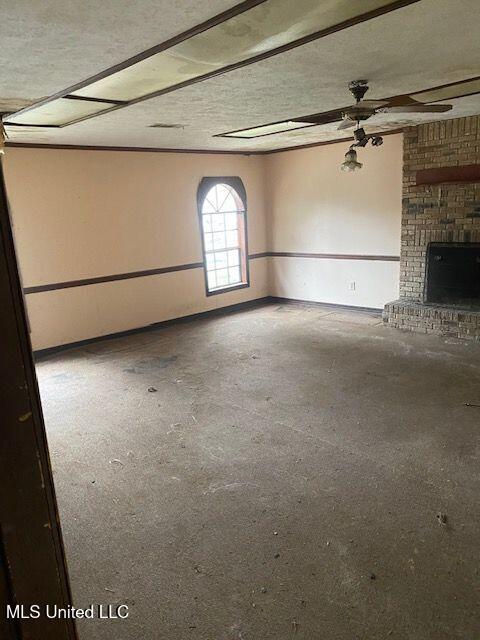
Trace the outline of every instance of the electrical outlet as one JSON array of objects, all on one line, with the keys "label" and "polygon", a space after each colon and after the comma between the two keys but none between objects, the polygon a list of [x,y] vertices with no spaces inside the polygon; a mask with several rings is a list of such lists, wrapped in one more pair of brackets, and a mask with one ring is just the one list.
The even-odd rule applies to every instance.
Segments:
[{"label": "electrical outlet", "polygon": [[350,282],[349,285],[349,290],[351,291],[355,291],[356,289],[356,282]]}]

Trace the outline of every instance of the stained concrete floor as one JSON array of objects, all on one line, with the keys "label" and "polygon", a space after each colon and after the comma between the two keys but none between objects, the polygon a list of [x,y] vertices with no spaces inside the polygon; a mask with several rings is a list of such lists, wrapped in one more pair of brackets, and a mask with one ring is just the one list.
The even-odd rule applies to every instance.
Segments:
[{"label": "stained concrete floor", "polygon": [[[131,611],[127,621],[84,621],[79,624],[81,640],[349,640],[353,639],[474,640],[479,637],[479,488],[478,443],[480,420],[480,403],[480,346],[383,328],[378,315],[318,308],[275,305],[91,345],[40,361],[38,371],[75,604],[127,603]],[[447,523],[441,525],[436,514],[445,514]]]}]

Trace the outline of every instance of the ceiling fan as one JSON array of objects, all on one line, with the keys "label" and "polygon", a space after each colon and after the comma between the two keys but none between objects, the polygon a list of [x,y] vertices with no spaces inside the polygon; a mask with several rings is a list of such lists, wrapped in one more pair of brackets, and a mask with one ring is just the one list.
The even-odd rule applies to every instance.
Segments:
[{"label": "ceiling fan", "polygon": [[418,101],[406,94],[383,100],[362,100],[369,87],[366,80],[357,80],[349,83],[349,89],[356,101],[354,105],[345,108],[340,111],[342,121],[337,129],[342,130],[357,126],[360,121],[364,121],[370,118],[377,113],[439,113],[448,111],[452,109],[452,105],[448,104],[425,104]]}]

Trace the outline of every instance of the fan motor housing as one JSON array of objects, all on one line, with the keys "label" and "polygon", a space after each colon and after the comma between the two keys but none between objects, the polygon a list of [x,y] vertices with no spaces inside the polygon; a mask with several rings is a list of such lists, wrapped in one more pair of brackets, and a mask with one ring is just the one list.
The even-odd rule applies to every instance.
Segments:
[{"label": "fan motor housing", "polygon": [[357,102],[362,100],[369,87],[368,88],[367,80],[357,80],[349,83],[349,89],[355,98]]},{"label": "fan motor housing", "polygon": [[371,117],[376,111],[375,109],[362,107],[352,107],[342,113],[343,118],[352,120],[356,121],[360,121],[365,120]]}]

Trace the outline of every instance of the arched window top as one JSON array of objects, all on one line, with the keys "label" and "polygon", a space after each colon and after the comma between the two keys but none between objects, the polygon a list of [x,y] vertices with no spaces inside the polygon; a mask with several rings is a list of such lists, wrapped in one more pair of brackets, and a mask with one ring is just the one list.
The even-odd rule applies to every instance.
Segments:
[{"label": "arched window top", "polygon": [[229,177],[223,178],[204,178],[200,183],[197,199],[201,225],[207,295],[237,288],[248,286],[248,262],[246,224],[246,194],[242,181],[238,178]]},{"label": "arched window top", "polygon": [[242,199],[233,187],[233,186],[220,182],[209,188],[211,189],[207,192],[203,201],[202,210],[202,214],[221,213],[232,213],[243,212],[245,209]]}]

